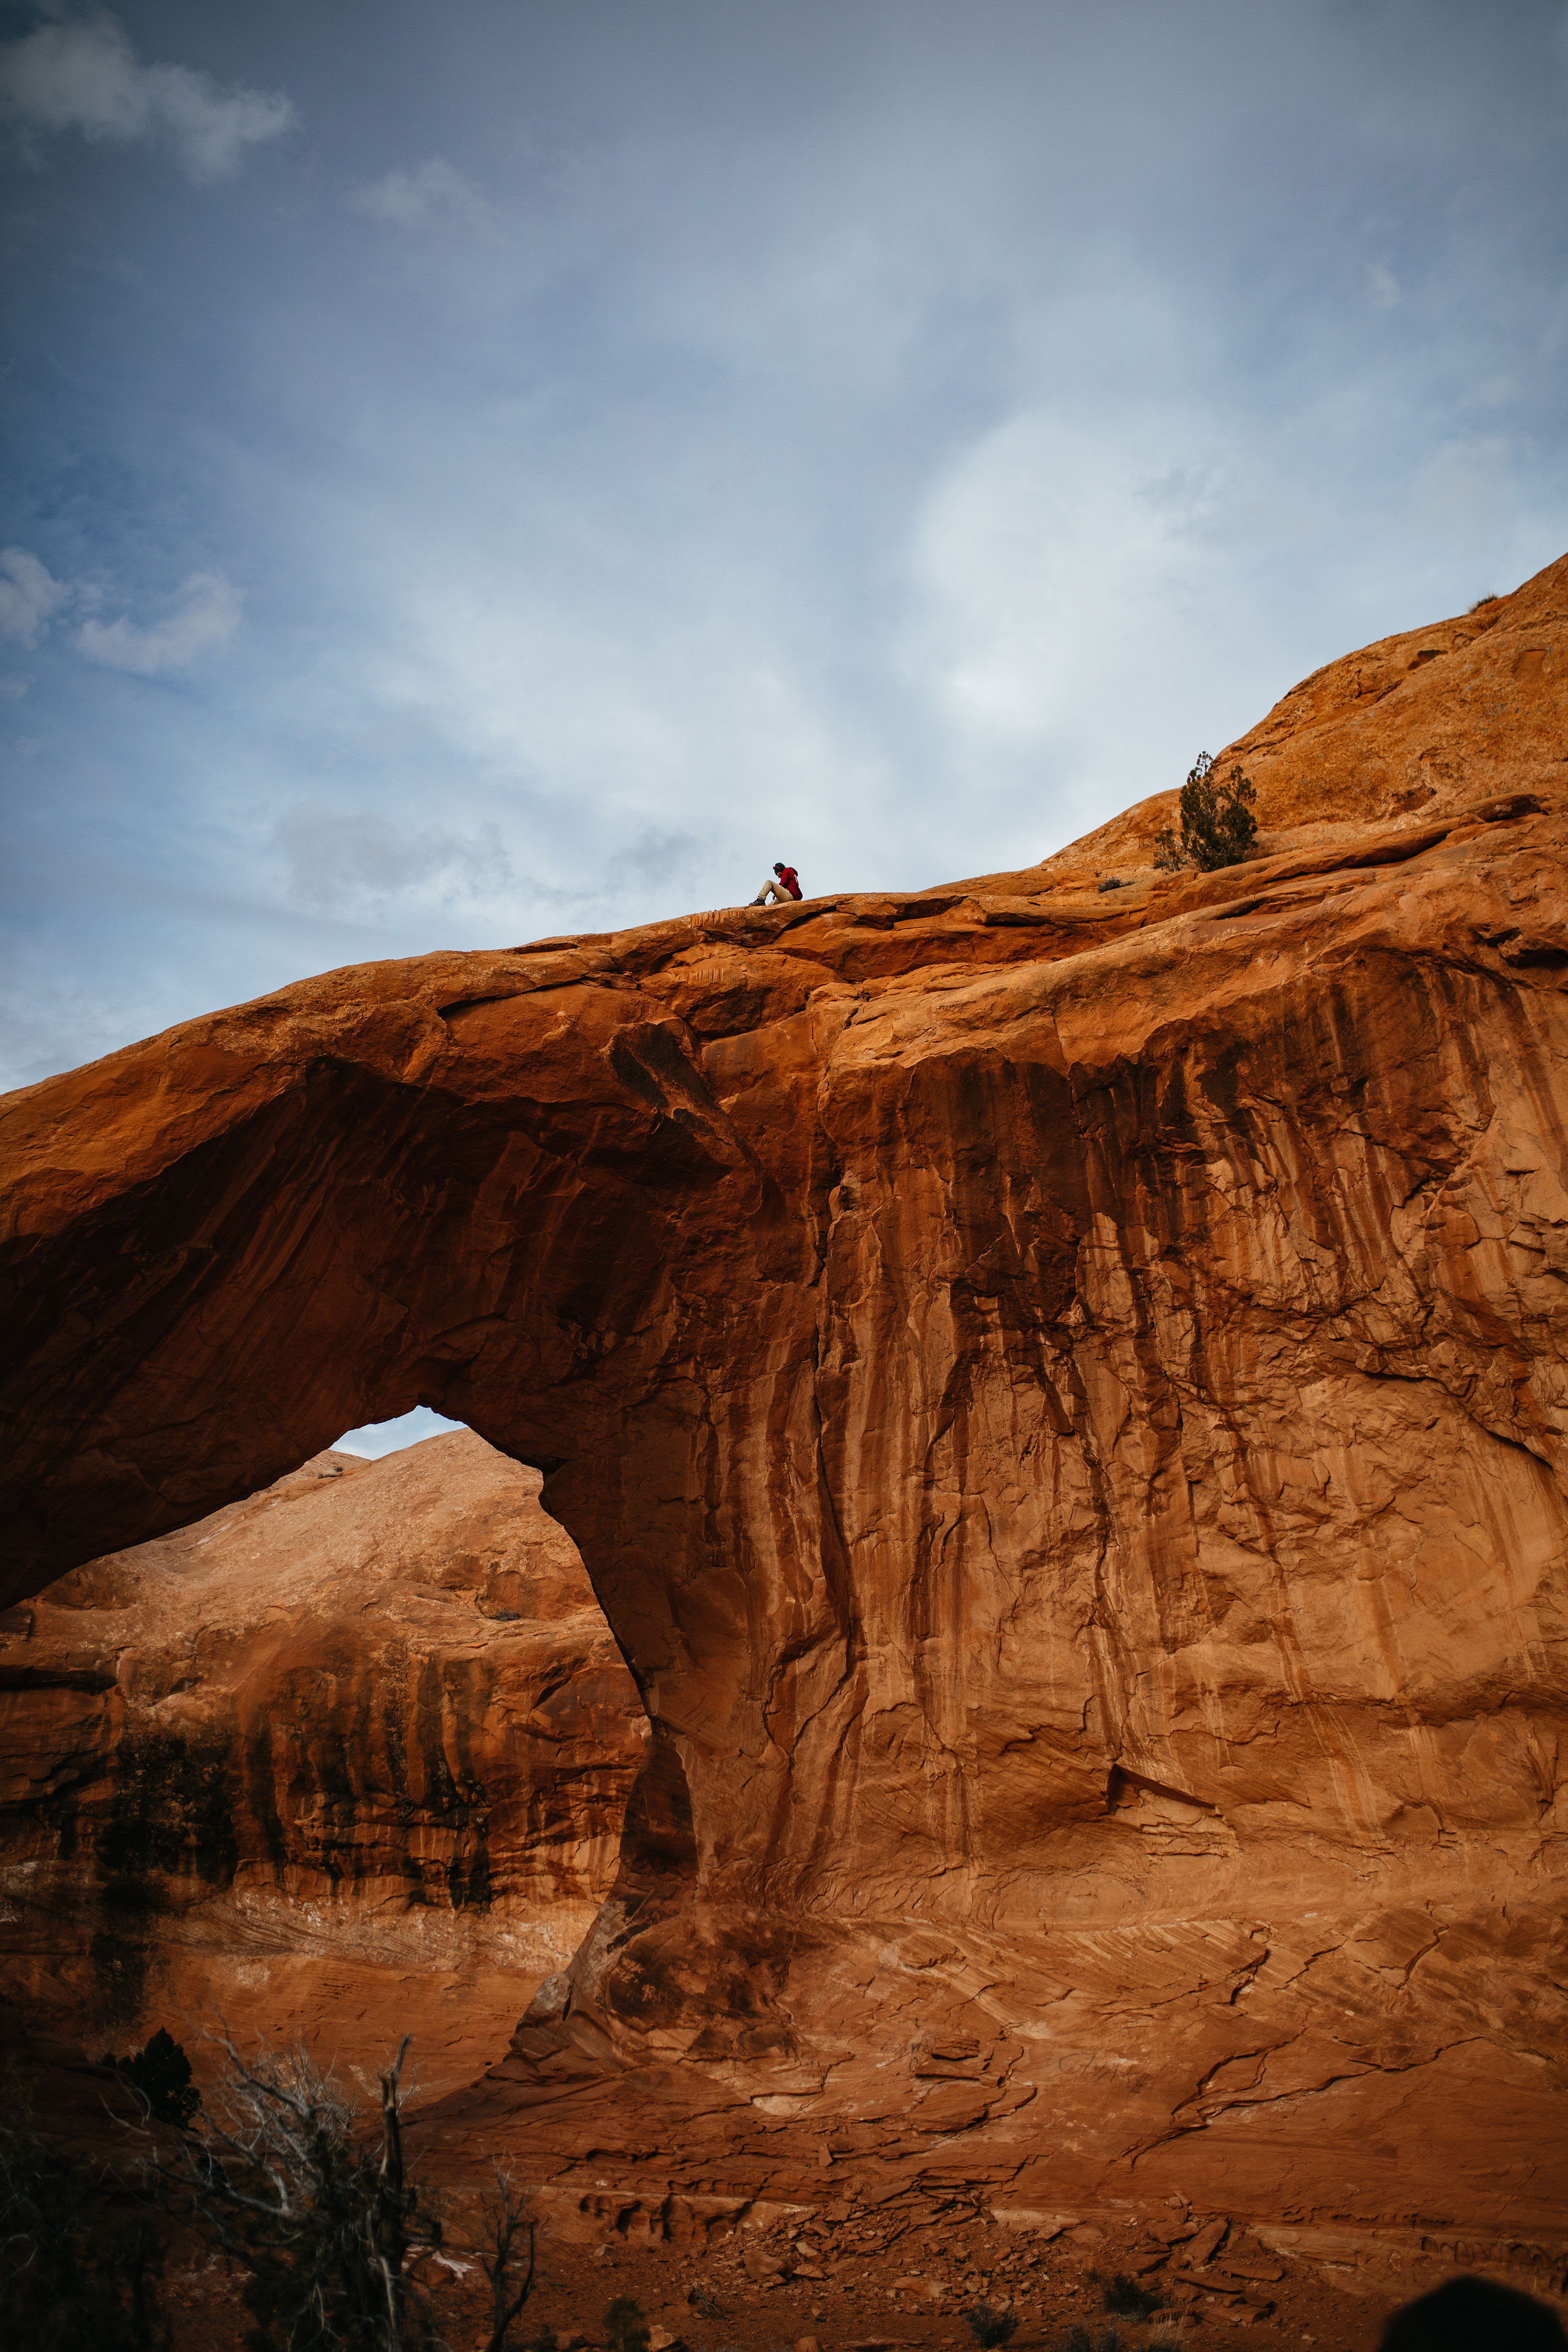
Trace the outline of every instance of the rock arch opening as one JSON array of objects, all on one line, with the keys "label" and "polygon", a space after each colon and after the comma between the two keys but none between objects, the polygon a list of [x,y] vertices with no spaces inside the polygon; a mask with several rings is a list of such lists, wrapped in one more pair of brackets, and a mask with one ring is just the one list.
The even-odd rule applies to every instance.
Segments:
[{"label": "rock arch opening", "polygon": [[331,1450],[371,1460],[378,1459],[435,1436],[450,1433],[466,1425],[419,1405],[396,1419],[372,1423],[345,1432],[336,1439]]},{"label": "rock arch opening", "polygon": [[[1556,971],[1519,952],[1560,944],[1564,819],[1544,796],[1359,840],[1311,827],[1239,873],[1070,897],[1037,872],[909,900],[841,901],[507,954],[434,957],[310,982],[18,1097],[10,1221],[15,1591],[237,1497],[363,1423],[429,1406],[542,1475],[542,1501],[578,1543],[652,1726],[614,1890],[568,1974],[520,2031],[510,2095],[541,2102],[625,2062],[744,2111],[837,2164],[836,2120],[856,2111],[887,2162],[992,2162],[1025,2204],[1130,2193],[1321,2203],[1367,2227],[1396,2211],[1544,2218],[1556,2185],[1507,2173],[1500,2148],[1563,2144],[1531,2042],[1560,1926],[1542,1892],[1561,1741],[1568,1296],[1559,1277],[1568,1046]],[[973,2081],[936,2080],[917,2058],[973,2041]]]},{"label": "rock arch opening", "polygon": [[641,1706],[570,1538],[538,1506],[539,1474],[509,1462],[465,1429],[430,1435],[414,1425],[353,1433],[366,1451],[327,1450],[243,1501],[141,1548],[87,1562],[0,1617],[0,1945],[10,1990],[36,2024],[100,2048],[169,2023],[312,2045],[356,2063],[379,2057],[416,2016],[426,2072],[460,2080],[500,2055],[538,1982],[567,1964],[614,1882],[626,1806],[647,1744]]}]

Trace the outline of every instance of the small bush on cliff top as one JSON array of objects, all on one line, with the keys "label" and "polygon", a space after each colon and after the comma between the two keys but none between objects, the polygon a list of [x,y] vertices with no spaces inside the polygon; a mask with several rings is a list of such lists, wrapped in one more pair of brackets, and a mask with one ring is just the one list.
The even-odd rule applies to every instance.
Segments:
[{"label": "small bush on cliff top", "polygon": [[1205,751],[1196,760],[1179,797],[1179,828],[1163,828],[1159,836],[1154,863],[1161,870],[1174,871],[1189,862],[1205,873],[1244,861],[1256,847],[1258,827],[1253,813],[1255,788],[1238,765],[1233,765],[1226,783],[1215,782],[1212,758]]},{"label": "small bush on cliff top", "polygon": [[101,2062],[124,2076],[143,2099],[152,2119],[184,2129],[188,2126],[201,2105],[200,2093],[193,2085],[191,2065],[182,2046],[162,2027],[152,2036],[141,2051],[118,2058],[106,2052]]}]

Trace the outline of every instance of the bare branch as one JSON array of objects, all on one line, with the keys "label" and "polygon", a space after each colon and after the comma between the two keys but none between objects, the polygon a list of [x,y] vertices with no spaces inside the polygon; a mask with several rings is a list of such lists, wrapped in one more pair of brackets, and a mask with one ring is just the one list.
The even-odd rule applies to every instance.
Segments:
[{"label": "bare branch", "polygon": [[[486,2352],[506,2352],[508,2334],[531,2293],[535,2273],[536,2221],[529,2210],[528,2193],[517,2189],[511,2175],[493,2158],[492,2169],[497,2193],[484,2204],[479,2260],[491,2288],[492,2328]],[[517,2240],[527,2231],[527,2268],[514,2294],[512,2285]]]},{"label": "bare branch", "polygon": [[225,2032],[226,2078],[200,2127],[182,2147],[177,2165],[159,2156],[153,2168],[168,2191],[178,2194],[197,2226],[246,2269],[245,2304],[258,2323],[249,2341],[279,2347],[305,2339],[384,2352],[437,2344],[423,2293],[406,2273],[411,2252],[442,2242],[439,2216],[408,2177],[402,2136],[403,2068],[412,2037],[405,2037],[379,2081],[379,2131],[371,2130],[363,2105],[344,2095],[331,2068],[324,2074],[304,2047],[246,2058]]}]

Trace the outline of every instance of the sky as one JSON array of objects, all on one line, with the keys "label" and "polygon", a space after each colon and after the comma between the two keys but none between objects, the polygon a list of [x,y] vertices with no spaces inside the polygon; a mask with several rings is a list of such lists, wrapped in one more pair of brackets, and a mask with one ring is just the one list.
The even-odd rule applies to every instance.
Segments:
[{"label": "sky", "polygon": [[420,1406],[395,1419],[357,1427],[337,1440],[335,1449],[376,1460],[435,1436],[447,1434],[466,1425],[439,1415],[431,1408]]},{"label": "sky", "polygon": [[0,168],[5,196],[0,692],[5,796],[0,1087],[26,1084],[186,1018],[343,963],[606,928],[748,899],[778,856],[813,890],[916,887],[1032,861],[1185,772],[1326,659],[1510,588],[1568,549],[1568,4],[1299,0],[270,0],[263,9],[166,0],[113,9],[0,4]]}]

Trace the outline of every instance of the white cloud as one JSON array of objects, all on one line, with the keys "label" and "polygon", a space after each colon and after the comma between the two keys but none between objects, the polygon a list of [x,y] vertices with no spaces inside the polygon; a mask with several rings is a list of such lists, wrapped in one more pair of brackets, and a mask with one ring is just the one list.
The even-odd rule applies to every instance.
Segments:
[{"label": "white cloud", "polygon": [[488,206],[474,186],[439,156],[432,156],[412,170],[388,172],[383,178],[355,189],[349,199],[353,208],[371,217],[403,226],[416,226],[440,213],[452,214],[477,226],[489,217]]},{"label": "white cloud", "polygon": [[1449,540],[1492,526],[1515,507],[1513,445],[1506,435],[1475,436],[1447,439],[1430,454],[1413,477],[1407,511],[1410,525]]},{"label": "white cloud", "polygon": [[102,15],[87,23],[46,25],[0,54],[0,106],[24,131],[76,131],[92,141],[163,140],[172,145],[191,180],[203,184],[234,175],[250,147],[280,135],[297,121],[293,105],[284,93],[239,88],[225,90],[206,73],[174,64],[140,65],[124,32],[112,17]]},{"label": "white cloud", "polygon": [[189,575],[162,617],[144,626],[123,617],[105,625],[91,615],[102,592],[94,585],[57,580],[36,554],[14,545],[0,551],[0,633],[33,648],[61,608],[72,604],[88,614],[74,633],[78,650],[110,667],[147,675],[186,666],[201,653],[232,638],[241,615],[243,596],[221,572],[204,572]]},{"label": "white cloud", "polygon": [[771,857],[787,855],[819,890],[855,856],[874,875],[881,856],[873,841],[890,801],[908,811],[891,761],[869,749],[856,720],[824,696],[768,613],[752,610],[740,593],[697,609],[662,550],[657,583],[629,587],[630,614],[617,630],[594,601],[597,582],[582,574],[536,508],[534,524],[557,561],[549,586],[519,576],[513,532],[468,530],[437,562],[390,540],[379,569],[399,603],[385,617],[384,640],[362,672],[363,689],[384,709],[415,717],[456,767],[498,798],[503,825],[511,832],[521,806],[529,810],[528,868],[508,903],[535,908],[537,921],[639,919],[668,903],[714,907],[752,896]]},{"label": "white cloud", "polygon": [[1166,736],[1184,672],[1228,600],[1224,555],[1215,543],[1216,518],[1233,497],[1221,472],[1191,446],[1183,451],[1179,425],[1121,423],[1100,433],[1041,409],[1020,414],[976,442],[934,488],[921,517],[912,556],[921,606],[906,659],[910,675],[934,698],[952,729],[976,749],[1039,751],[1077,739],[1092,709],[1100,758],[1121,767],[1127,787],[1154,789],[1138,775],[1137,752]]},{"label": "white cloud", "polygon": [[68,598],[70,593],[65,584],[54,579],[41,561],[23,548],[13,546],[0,551],[0,633],[19,640],[26,646],[32,647],[56,611]]},{"label": "white cloud", "polygon": [[333,809],[318,803],[300,803],[273,827],[272,840],[287,859],[287,895],[299,905],[338,909],[353,901],[380,900],[409,891],[441,905],[479,898],[511,881],[510,865],[494,825],[483,826],[478,835],[401,828],[378,811]]},{"label": "white cloud", "polygon": [[1378,263],[1369,263],[1366,268],[1366,281],[1368,295],[1373,307],[1380,310],[1389,310],[1398,306],[1403,299],[1402,290],[1393,271],[1384,265]]},{"label": "white cloud", "polygon": [[229,641],[239,624],[244,597],[222,572],[193,573],[184,583],[177,599],[163,618],[143,627],[122,617],[106,625],[87,618],[75,634],[78,647],[91,659],[118,669],[147,676],[186,666],[203,652]]}]

